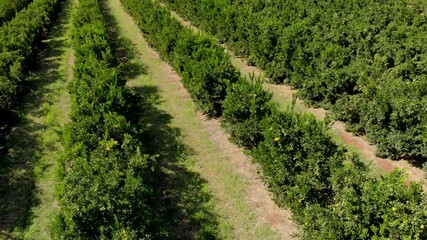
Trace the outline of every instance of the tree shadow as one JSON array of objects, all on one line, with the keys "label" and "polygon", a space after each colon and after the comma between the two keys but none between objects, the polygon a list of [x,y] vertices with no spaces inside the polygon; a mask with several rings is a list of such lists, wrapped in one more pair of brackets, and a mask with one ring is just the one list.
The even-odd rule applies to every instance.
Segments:
[{"label": "tree shadow", "polygon": [[134,82],[138,78],[147,74],[146,67],[142,65],[132,43],[127,39],[122,38],[118,31],[119,27],[104,1],[103,11],[116,54],[117,54],[124,79],[129,82],[133,82],[129,88],[138,95],[139,107],[139,120],[145,124],[143,140],[149,154],[158,156],[154,173],[151,177],[154,194],[152,205],[155,221],[151,227],[155,239],[218,239],[219,217],[215,212],[212,200],[212,196],[207,189],[207,183],[198,172],[190,170],[192,150],[182,142],[182,134],[179,128],[170,126],[174,117],[161,108],[163,101],[158,87]]},{"label": "tree shadow", "polygon": [[147,70],[146,67],[138,62],[138,53],[134,50],[134,46],[130,40],[125,38],[120,34],[118,30],[119,28],[115,18],[111,15],[104,1],[101,5],[101,9],[106,21],[107,29],[109,35],[112,41],[111,42],[117,60],[117,64],[120,71],[125,79],[133,79],[142,74],[147,74]]},{"label": "tree shadow", "polygon": [[65,41],[63,37],[66,33],[66,26],[71,6],[70,1],[64,1],[58,14],[54,19],[48,35],[44,37],[40,45],[40,51],[37,51],[33,58],[33,65],[29,70],[29,74],[27,78],[24,82],[25,89],[21,92],[20,109],[18,123],[12,128],[8,137],[6,154],[1,161],[2,165],[0,169],[0,238],[14,239],[13,231],[20,231],[27,228],[31,222],[33,216],[32,210],[39,202],[37,196],[38,190],[36,186],[36,180],[37,176],[35,169],[42,156],[44,148],[40,138],[42,133],[47,129],[44,120],[48,110],[46,106],[53,104],[52,94],[55,90],[57,81],[65,81],[59,69],[64,51]]},{"label": "tree shadow", "polygon": [[427,163],[427,161],[426,157],[420,156],[417,156],[413,157],[404,157],[396,160],[404,160],[406,161],[414,167],[418,168],[423,169],[424,164]]},{"label": "tree shadow", "polygon": [[193,151],[183,144],[181,139],[182,135],[180,129],[170,126],[173,117],[163,110],[158,107],[162,102],[157,87],[151,86],[142,86],[133,88],[142,98],[143,106],[143,120],[148,126],[145,132],[146,146],[149,146],[149,153],[157,156],[157,162],[155,174],[152,177],[152,183],[155,193],[153,204],[153,210],[156,220],[153,226],[152,232],[157,233],[155,239],[216,239],[219,224],[218,217],[215,213],[211,202],[212,198],[211,194],[207,190],[207,182],[196,172],[189,169],[191,162],[191,156]]}]

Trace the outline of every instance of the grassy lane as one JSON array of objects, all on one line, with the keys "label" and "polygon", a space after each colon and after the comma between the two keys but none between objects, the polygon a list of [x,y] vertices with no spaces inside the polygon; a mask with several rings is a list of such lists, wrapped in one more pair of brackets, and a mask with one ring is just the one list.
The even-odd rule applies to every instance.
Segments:
[{"label": "grassy lane", "polygon": [[[258,213],[248,199],[248,194],[251,190],[247,180],[239,173],[231,159],[235,156],[236,152],[223,150],[214,140],[222,134],[218,132],[211,132],[212,129],[219,129],[219,125],[212,126],[213,121],[204,120],[195,110],[195,106],[189,95],[182,85],[179,76],[173,71],[169,65],[161,61],[157,53],[150,48],[141,35],[137,27],[122,8],[119,0],[107,0],[108,7],[118,26],[118,35],[123,36],[122,41],[126,42],[136,50],[136,55],[130,62],[130,66],[124,66],[132,76],[127,84],[139,91],[150,102],[147,117],[152,126],[151,131],[152,143],[160,153],[164,177],[159,178],[161,188],[158,194],[168,219],[162,220],[165,225],[165,236],[182,239],[214,237],[220,239],[279,239],[279,235],[263,222]],[[134,68],[140,73],[135,74]]]},{"label": "grassy lane", "polygon": [[159,163],[159,168],[154,177],[154,187],[155,191],[154,209],[156,221],[152,230],[156,239],[198,239],[226,238],[228,233],[223,229],[227,224],[221,221],[214,208],[215,204],[206,182],[197,172],[192,170],[193,161],[190,156],[190,149],[183,143],[180,129],[171,125],[172,116],[162,107],[163,101],[158,89],[155,85],[148,83],[152,79],[148,72],[146,67],[141,61],[131,42],[126,38],[122,37],[117,21],[111,14],[108,7],[104,3],[103,11],[114,50],[115,50],[123,77],[127,82],[128,87],[141,96],[141,109],[136,110],[141,114],[141,121],[148,124],[148,128],[146,132],[146,137],[149,154],[156,155]]},{"label": "grassy lane", "polygon": [[[393,161],[389,159],[377,157],[375,153],[376,151],[376,147],[370,144],[365,136],[356,136],[346,130],[345,123],[338,121],[336,121],[330,124],[331,133],[334,140],[341,144],[345,144],[346,148],[360,155],[362,160],[369,166],[374,174],[379,176],[386,172],[390,172],[396,168],[404,169],[408,175],[408,181],[425,181],[425,174],[421,168],[413,165],[410,161],[404,160],[397,160]],[[273,99],[278,105],[284,109],[294,104],[294,109],[299,112],[306,112],[311,113],[319,119],[323,120],[327,117],[328,112],[322,108],[315,108],[309,107],[300,99],[293,100],[297,90],[287,85],[280,85],[268,83],[263,83],[264,88],[273,93]],[[239,69],[242,75],[248,76],[252,74],[264,78],[265,74],[258,68],[253,66],[249,66],[245,60],[245,59],[235,56],[231,51],[227,50],[230,55],[232,63],[237,69]],[[189,21],[182,18],[175,12],[171,10],[171,15],[180,21],[184,25],[189,27],[196,32],[201,31]],[[427,191],[427,182],[423,184],[424,191]],[[227,45],[221,45],[226,49],[227,49]],[[162,4],[163,6],[167,7],[167,4]]]},{"label": "grassy lane", "polygon": [[7,156],[7,164],[0,174],[0,239],[16,238],[21,239],[49,239],[49,225],[50,221],[57,211],[58,207],[55,197],[55,168],[57,159],[62,150],[60,142],[61,128],[68,120],[68,116],[70,101],[67,88],[67,81],[73,76],[70,75],[73,58],[67,34],[71,4],[71,0],[64,2],[58,18],[54,23],[49,35],[42,42],[44,51],[39,55],[37,63],[29,80],[31,92],[25,96],[21,123],[13,129],[10,144],[10,150]]}]

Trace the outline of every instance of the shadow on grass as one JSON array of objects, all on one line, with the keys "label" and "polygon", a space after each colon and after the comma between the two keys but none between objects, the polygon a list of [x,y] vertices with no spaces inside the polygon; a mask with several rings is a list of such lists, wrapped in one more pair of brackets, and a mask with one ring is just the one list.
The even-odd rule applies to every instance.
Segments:
[{"label": "shadow on grass", "polygon": [[219,225],[218,218],[214,211],[212,201],[212,197],[207,189],[207,183],[200,175],[200,174],[189,169],[191,165],[191,150],[183,144],[181,140],[182,136],[180,130],[170,126],[171,121],[173,117],[166,112],[157,107],[162,104],[158,89],[152,86],[134,87],[134,90],[143,97],[143,122],[149,125],[145,133],[146,142],[146,146],[149,146],[149,153],[158,156],[158,160],[155,173],[153,176],[152,183],[155,193],[153,204],[153,209],[156,219],[152,232],[157,233],[156,239],[216,239],[218,234],[218,229]]},{"label": "shadow on grass", "polygon": [[71,4],[67,0],[62,5],[57,18],[53,23],[49,35],[42,40],[41,47],[42,51],[38,51],[34,58],[36,63],[24,84],[25,89],[22,94],[20,119],[18,124],[12,128],[8,140],[7,154],[2,158],[2,166],[0,170],[0,238],[13,239],[15,231],[20,231],[27,228],[31,222],[32,218],[32,213],[31,209],[39,203],[37,197],[36,178],[35,167],[42,156],[43,149],[43,145],[40,141],[40,136],[46,129],[43,118],[47,115],[47,111],[46,106],[52,104],[52,94],[55,90],[55,84],[59,81],[63,80],[59,70],[65,44],[63,37],[65,34],[67,21]]},{"label": "shadow on grass", "polygon": [[182,136],[179,129],[171,126],[172,115],[161,109],[163,102],[158,88],[154,86],[141,84],[137,79],[147,76],[146,67],[142,65],[132,43],[128,40],[121,37],[118,31],[119,28],[115,19],[110,13],[104,2],[103,11],[109,29],[109,33],[113,41],[113,47],[118,57],[118,61],[123,74],[123,78],[130,82],[130,86],[140,99],[139,110],[140,120],[147,126],[143,137],[148,153],[158,156],[156,170],[152,178],[152,184],[154,191],[153,203],[152,207],[156,219],[151,230],[155,239],[218,239],[219,219],[215,212],[211,194],[207,189],[207,182],[196,172],[191,170],[192,159],[191,161],[192,150],[183,144],[181,140]]}]

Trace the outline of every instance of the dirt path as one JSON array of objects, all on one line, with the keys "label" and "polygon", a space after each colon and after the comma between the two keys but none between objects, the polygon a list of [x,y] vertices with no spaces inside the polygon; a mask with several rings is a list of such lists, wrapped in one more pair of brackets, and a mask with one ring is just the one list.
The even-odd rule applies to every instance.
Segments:
[{"label": "dirt path", "polygon": [[216,203],[215,209],[229,226],[230,234],[225,234],[226,238],[235,239],[295,239],[294,234],[298,231],[290,219],[291,212],[277,207],[272,200],[271,196],[259,177],[255,167],[244,153],[229,141],[227,135],[222,131],[219,121],[214,119],[207,119],[195,110],[195,106],[186,90],[181,83],[179,75],[166,63],[162,61],[159,56],[146,42],[131,17],[124,12],[119,0],[108,0],[108,6],[112,15],[116,18],[122,36],[130,40],[136,50],[142,62],[146,68],[149,79],[134,82],[133,84],[151,84],[159,89],[163,108],[173,116],[170,124],[182,131],[181,139],[191,150],[191,155],[195,163],[194,167],[208,183],[208,187],[214,196]]},{"label": "dirt path", "polygon": [[[423,182],[424,191],[427,191],[427,184],[425,174],[423,170],[414,166],[408,160],[401,160],[395,161],[390,159],[377,157],[375,154],[377,148],[369,142],[364,136],[356,136],[345,130],[345,123],[337,120],[331,127],[332,133],[337,136],[339,141],[353,148],[364,157],[363,158],[375,164],[377,167],[386,172],[390,172],[397,168],[404,169],[408,176],[408,181],[419,181]],[[274,95],[273,99],[281,105],[289,105],[297,91],[289,86],[287,85],[278,85],[265,83],[264,85],[266,89],[270,90]],[[228,50],[226,45],[221,45],[226,49],[226,53],[230,54],[233,65],[240,70],[243,75],[256,74],[254,75],[263,77],[263,72],[258,68],[247,64],[244,59],[235,56],[232,52]],[[311,108],[306,106],[299,98],[296,102],[296,110],[303,112],[308,112],[314,114],[317,118],[322,120],[325,118],[327,111],[320,108]],[[200,32],[198,28],[193,25],[190,21],[182,19],[176,12],[171,11],[171,15],[180,21],[184,25],[189,27],[195,31]],[[163,3],[162,6],[166,6]]]}]

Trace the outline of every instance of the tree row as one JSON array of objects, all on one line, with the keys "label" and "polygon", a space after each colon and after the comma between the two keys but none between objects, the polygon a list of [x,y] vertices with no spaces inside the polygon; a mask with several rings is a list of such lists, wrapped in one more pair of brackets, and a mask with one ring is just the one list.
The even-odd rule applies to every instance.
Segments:
[{"label": "tree row", "polygon": [[[427,237],[425,226],[427,219],[427,201],[422,192],[421,184],[417,183],[406,185],[404,175],[399,170],[376,178],[356,155],[348,152],[333,141],[323,122],[318,122],[313,115],[295,113],[292,109],[280,110],[271,101],[271,94],[262,89],[260,79],[244,79],[231,67],[228,57],[217,43],[206,35],[194,33],[188,28],[184,27],[157,3],[150,0],[122,0],[123,5],[139,26],[149,43],[159,51],[162,57],[170,63],[182,77],[183,83],[199,106],[209,101],[213,104],[219,104],[218,110],[214,116],[222,116],[223,125],[235,143],[249,149],[254,161],[261,165],[265,182],[273,193],[278,204],[292,209],[294,218],[302,230],[301,238],[308,239],[423,239]],[[218,90],[225,89],[225,93],[217,96]],[[205,63],[204,56],[208,56],[212,59]],[[209,114],[209,108],[202,108],[203,112]],[[221,70],[232,74],[217,74]],[[212,94],[221,98],[211,98]],[[214,51],[218,56],[211,56]],[[192,60],[201,59],[197,63]]]},{"label": "tree row", "polygon": [[72,43],[75,54],[74,78],[69,86],[72,100],[71,121],[64,129],[64,153],[60,160],[58,192],[60,207],[60,212],[55,221],[52,232],[53,239],[141,239],[150,238],[151,233],[150,226],[153,222],[153,212],[150,206],[153,192],[150,181],[155,162],[152,156],[148,155],[142,138],[146,124],[140,121],[139,112],[140,99],[131,90],[127,88],[119,70],[117,60],[112,48],[104,18],[101,11],[100,0],[79,0],[72,15]]},{"label": "tree row", "polygon": [[298,95],[308,103],[330,109],[334,114],[335,118],[346,122],[348,129],[357,134],[365,134],[371,142],[377,144],[379,156],[394,158],[408,157],[427,161],[427,50],[425,46],[427,25],[426,4],[420,0],[413,1],[409,4],[405,0],[389,1],[360,1],[356,0],[334,1],[289,1],[241,0],[237,1],[219,0],[208,1],[198,0],[167,0],[169,6],[204,30],[214,35],[231,47],[235,53],[246,57],[250,63],[262,68],[271,81],[278,83],[287,83],[299,89]]},{"label": "tree row", "polygon": [[46,32],[51,22],[51,19],[58,10],[60,1],[56,0],[34,0],[27,8],[17,14],[15,18],[6,24],[2,25],[0,29],[0,149],[4,146],[6,137],[10,126],[13,125],[15,117],[13,113],[16,109],[18,99],[18,95],[25,86],[23,82],[28,71],[32,64],[34,58],[34,54],[41,40],[41,38]]}]

